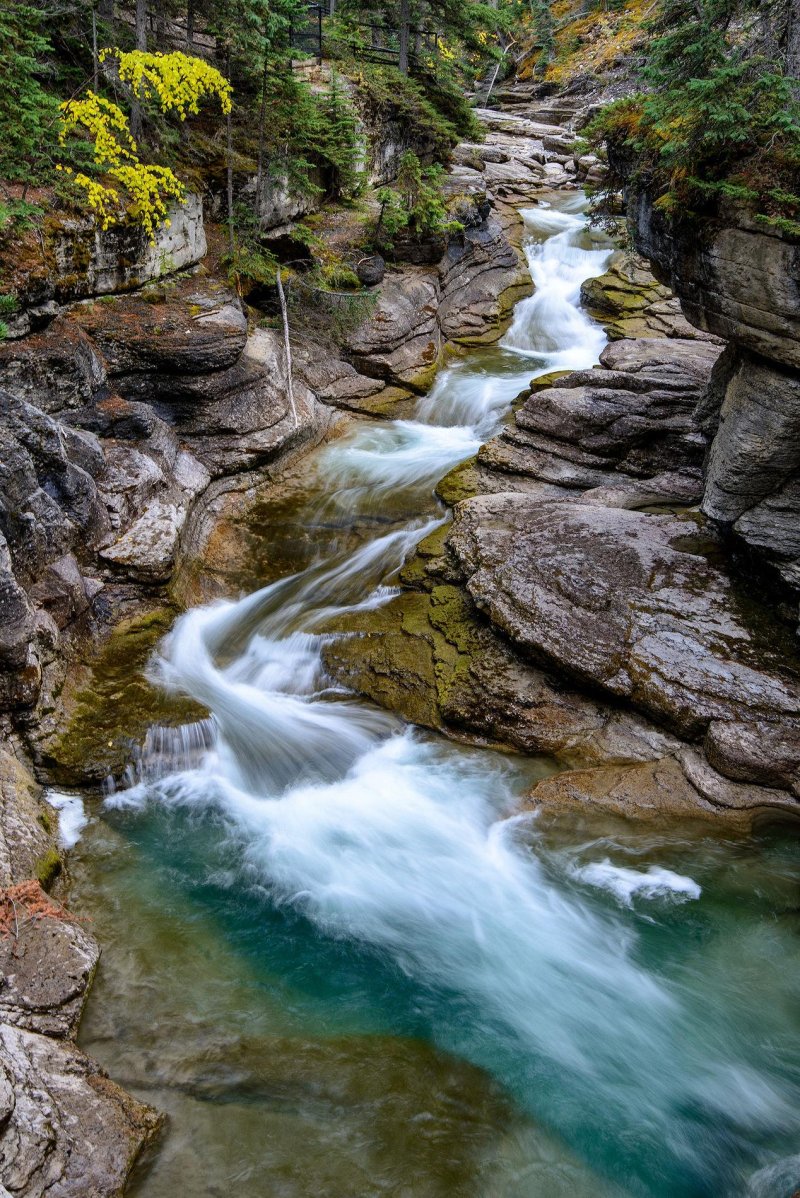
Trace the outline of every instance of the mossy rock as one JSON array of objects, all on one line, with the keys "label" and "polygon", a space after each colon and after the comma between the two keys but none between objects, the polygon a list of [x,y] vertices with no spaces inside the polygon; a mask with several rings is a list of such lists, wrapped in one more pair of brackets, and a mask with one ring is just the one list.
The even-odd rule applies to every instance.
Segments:
[{"label": "mossy rock", "polygon": [[480,483],[476,475],[477,456],[473,456],[452,469],[440,480],[435,489],[436,495],[450,507],[465,499],[471,498],[481,493]]},{"label": "mossy rock", "polygon": [[36,861],[35,868],[35,875],[43,890],[48,891],[62,872],[63,864],[61,856],[56,848],[51,848]]},{"label": "mossy rock", "polygon": [[79,682],[72,691],[67,687],[62,697],[65,721],[56,737],[42,746],[44,758],[52,777],[62,784],[77,784],[88,781],[100,782],[110,775],[118,776],[129,762],[133,747],[142,741],[149,726],[158,723],[177,725],[204,718],[209,713],[191,699],[168,694],[148,680],[145,673],[147,663],[160,640],[169,629],[175,615],[172,609],[160,607],[122,622],[112,633],[95,658],[78,674]]},{"label": "mossy rock", "polygon": [[323,658],[329,671],[347,686],[414,723],[435,729],[469,727],[468,713],[476,706],[471,675],[473,659],[491,650],[494,639],[465,591],[456,585],[437,584],[428,591],[408,591],[374,611],[359,610],[339,616],[325,631],[348,634],[339,638],[332,638],[323,648]]}]

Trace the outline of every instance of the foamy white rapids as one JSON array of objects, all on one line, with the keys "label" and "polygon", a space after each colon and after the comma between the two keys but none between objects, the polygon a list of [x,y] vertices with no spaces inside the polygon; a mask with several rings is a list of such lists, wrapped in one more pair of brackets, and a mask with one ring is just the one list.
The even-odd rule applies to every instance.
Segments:
[{"label": "foamy white rapids", "polygon": [[542,206],[524,210],[522,214],[529,232],[539,236],[527,242],[526,253],[535,291],[531,297],[517,305],[513,322],[501,343],[504,347],[537,358],[541,364],[539,373],[590,368],[596,363],[607,339],[602,328],[590,319],[579,305],[581,284],[588,278],[598,276],[605,271],[613,251],[600,233],[596,245],[586,227],[585,217],[580,212],[580,200],[576,200],[574,212]]}]

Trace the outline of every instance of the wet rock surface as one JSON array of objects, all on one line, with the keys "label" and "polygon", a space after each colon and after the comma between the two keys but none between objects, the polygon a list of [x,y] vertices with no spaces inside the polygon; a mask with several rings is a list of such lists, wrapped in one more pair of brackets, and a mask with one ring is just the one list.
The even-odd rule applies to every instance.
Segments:
[{"label": "wet rock surface", "polygon": [[604,326],[611,340],[626,338],[674,337],[698,340],[716,340],[711,334],[702,332],[688,321],[682,312],[679,300],[668,287],[658,281],[651,272],[646,259],[627,251],[618,251],[613,257],[606,274],[586,281],[581,286],[581,302]]},{"label": "wet rock surface", "polygon": [[0,1191],[11,1194],[72,1196],[121,1195],[134,1160],[143,1145],[157,1133],[161,1122],[155,1111],[127,1096],[73,1041],[100,953],[91,933],[45,893],[33,878],[56,875],[62,867],[54,836],[55,812],[43,802],[41,790],[23,764],[5,749],[0,754],[0,903],[4,912],[0,924]]},{"label": "wet rock surface", "polygon": [[490,469],[582,491],[597,489],[598,502],[611,502],[614,490],[624,490],[635,507],[660,502],[696,500],[701,494],[700,470],[706,447],[694,414],[721,349],[709,343],[663,338],[616,341],[603,350],[600,368],[570,373],[555,380],[553,386],[536,386],[515,414],[514,424],[480,449],[478,462]]},{"label": "wet rock surface", "polygon": [[800,732],[800,666],[790,629],[775,615],[756,584],[747,585],[721,539],[697,511],[682,512],[703,498],[709,419],[720,372],[726,371],[718,338],[678,336],[685,324],[670,301],[667,328],[652,319],[645,337],[612,340],[596,368],[537,380],[506,429],[439,484],[439,495],[455,506],[453,528],[426,540],[400,577],[411,590],[365,618],[363,614],[342,619],[324,653],[330,670],[348,685],[417,722],[551,756],[574,769],[538,784],[533,801],[551,804],[595,804],[615,813],[708,817],[720,813],[744,824],[761,813],[796,810]]},{"label": "wet rock surface", "polygon": [[[431,383],[447,343],[495,340],[529,279],[507,233],[517,222],[509,207],[494,221],[485,183],[473,190],[454,178],[450,193],[465,213],[465,233],[430,265],[393,270],[369,280],[379,293],[375,309],[339,353],[298,339],[291,396],[282,332],[252,327],[240,300],[226,285],[197,272],[166,278],[134,294],[110,295],[61,308],[73,296],[62,289],[36,319],[37,333],[21,318],[0,350],[0,589],[4,618],[0,639],[0,708],[4,731],[24,747],[43,775],[70,784],[90,776],[97,782],[131,759],[131,736],[120,737],[119,703],[144,732],[161,710],[141,671],[146,657],[172,617],[158,608],[177,568],[189,562],[176,593],[188,595],[230,496],[246,507],[266,479],[327,435],[339,419],[335,406],[381,405],[385,412]],[[15,755],[0,754],[0,882],[33,887],[39,897],[32,915],[21,904],[11,937],[0,939],[0,1036],[4,1046],[0,1091],[0,1187],[13,1194],[121,1195],[133,1159],[158,1128],[158,1117],[115,1086],[71,1043],[97,963],[98,948],[87,930],[61,912],[29,879],[53,880],[62,864],[37,784]],[[129,290],[136,280],[103,275],[101,262],[76,295]],[[168,272],[184,264],[177,238],[198,250],[200,231],[176,227]],[[201,719],[204,713],[171,704],[165,719]],[[111,638],[106,656],[98,645],[115,625],[124,630],[124,650]],[[158,273],[143,263],[141,283]]]},{"label": "wet rock surface", "polygon": [[8,1193],[40,1198],[45,1194],[60,1198],[117,1198],[121,1196],[136,1154],[159,1130],[159,1116],[121,1090],[76,1046],[5,1024],[0,1024],[1,1063],[0,1069],[0,1180]]},{"label": "wet rock surface", "polygon": [[522,495],[469,500],[459,507],[448,544],[465,574],[467,588],[478,606],[525,653],[595,687],[627,700],[687,739],[704,733],[712,721],[761,721],[762,738],[769,740],[769,729],[780,735],[800,717],[800,692],[795,677],[781,670],[782,653],[771,651],[770,637],[751,630],[728,576],[707,557],[708,542],[691,522],[586,503],[538,504]]},{"label": "wet rock surface", "polygon": [[795,530],[800,524],[800,410],[798,406],[800,299],[797,283],[800,248],[791,240],[752,221],[744,210],[723,210],[712,219],[668,225],[645,191],[629,196],[629,217],[638,249],[653,261],[660,277],[674,287],[689,322],[727,340],[731,345],[717,376],[713,398],[706,411],[706,429],[712,439],[702,505],[703,510],[770,567],[796,595],[800,587],[800,545]]}]

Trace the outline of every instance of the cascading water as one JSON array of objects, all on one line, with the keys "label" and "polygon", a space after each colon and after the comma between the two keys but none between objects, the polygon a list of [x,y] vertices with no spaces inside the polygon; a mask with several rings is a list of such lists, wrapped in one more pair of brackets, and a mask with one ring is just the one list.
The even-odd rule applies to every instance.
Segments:
[{"label": "cascading water", "polygon": [[[245,921],[248,952],[259,943],[270,910],[302,927],[314,953],[346,960],[354,994],[353,969],[376,972],[426,1038],[493,1075],[536,1124],[549,1147],[518,1173],[457,1190],[382,1188],[378,1177],[364,1175],[349,1194],[439,1194],[541,1198],[595,1194],[687,1198],[743,1194],[755,1169],[759,1196],[770,1168],[778,1177],[800,1127],[797,1064],[787,1059],[779,1006],[790,1001],[791,986],[772,981],[778,1010],[753,1009],[746,980],[732,981],[707,916],[684,914],[713,901],[721,864],[685,847],[698,868],[688,877],[673,849],[654,840],[632,847],[604,838],[550,840],[534,818],[512,815],[521,784],[517,766],[493,754],[469,751],[400,726],[397,719],[333,689],[320,664],[321,629],[335,612],[380,604],[392,594],[392,576],[418,540],[444,519],[431,495],[434,482],[496,430],[509,403],[534,374],[593,365],[606,339],[577,306],[580,283],[604,270],[610,250],[587,231],[577,198],[524,212],[530,236],[527,254],[537,291],[522,303],[500,347],[446,370],[410,420],[365,425],[322,452],[317,470],[333,511],[382,517],[371,539],[245,598],[192,611],[177,621],[159,666],[164,685],[185,691],[211,709],[217,739],[201,763],[155,781],[143,766],[143,782],[108,801],[135,837],[153,820],[170,879],[189,878]],[[708,939],[703,954],[675,949],[676,928]],[[307,1194],[262,1177],[264,1192]],[[773,958],[749,945],[749,961],[759,970]]]}]

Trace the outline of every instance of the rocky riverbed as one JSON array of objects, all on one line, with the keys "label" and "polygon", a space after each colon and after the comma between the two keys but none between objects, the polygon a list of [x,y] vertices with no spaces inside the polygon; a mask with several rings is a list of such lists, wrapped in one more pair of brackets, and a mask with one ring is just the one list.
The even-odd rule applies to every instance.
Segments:
[{"label": "rocky riverbed", "polygon": [[[354,611],[329,623],[324,659],[331,676],[407,718],[456,737],[551,757],[559,769],[533,786],[530,803],[584,809],[589,805],[640,818],[720,818],[745,829],[757,818],[795,814],[800,793],[800,683],[785,593],[743,568],[727,529],[775,562],[785,584],[793,582],[791,532],[759,534],[767,513],[787,508],[796,468],[783,403],[771,402],[778,372],[789,370],[787,329],[745,333],[678,301],[642,259],[619,253],[582,298],[612,338],[597,367],[539,379],[519,397],[508,426],[438,484],[454,518],[424,540],[402,570],[402,593],[374,611]],[[0,346],[0,419],[6,452],[2,477],[0,707],[7,746],[2,758],[4,887],[35,877],[51,888],[61,867],[52,810],[42,802],[42,783],[77,784],[123,773],[133,730],[118,738],[114,713],[134,710],[133,739],[162,714],[139,669],[177,607],[235,588],[237,552],[246,553],[260,506],[298,488],[310,450],[345,435],[353,422],[399,414],[463,350],[497,341],[530,283],[522,254],[518,208],[599,178],[598,161],[576,153],[571,132],[527,114],[484,113],[486,141],[457,147],[447,187],[469,215],[465,232],[436,263],[392,269],[375,289],[372,312],[338,344],[306,333],[293,345],[294,411],[281,333],[255,325],[229,286],[197,267],[147,283],[125,277],[125,293],[77,300],[60,283],[46,312],[38,301],[17,338]],[[25,915],[5,941],[0,1032],[7,1048],[0,1181],[12,1193],[119,1195],[137,1152],[159,1129],[158,1115],[114,1086],[73,1043],[99,951],[88,930],[70,917]],[[757,406],[775,414],[767,448],[736,432],[752,421]],[[163,712],[166,720],[203,719],[204,708],[188,703]],[[193,224],[185,266],[206,248]],[[751,504],[755,476],[763,459],[772,471]],[[787,263],[775,257],[767,287],[777,288]],[[681,271],[662,263],[658,272],[680,289]],[[642,237],[641,251],[664,260],[664,250]],[[261,578],[274,576],[280,563],[261,562]],[[734,360],[722,338],[741,338]]]}]

